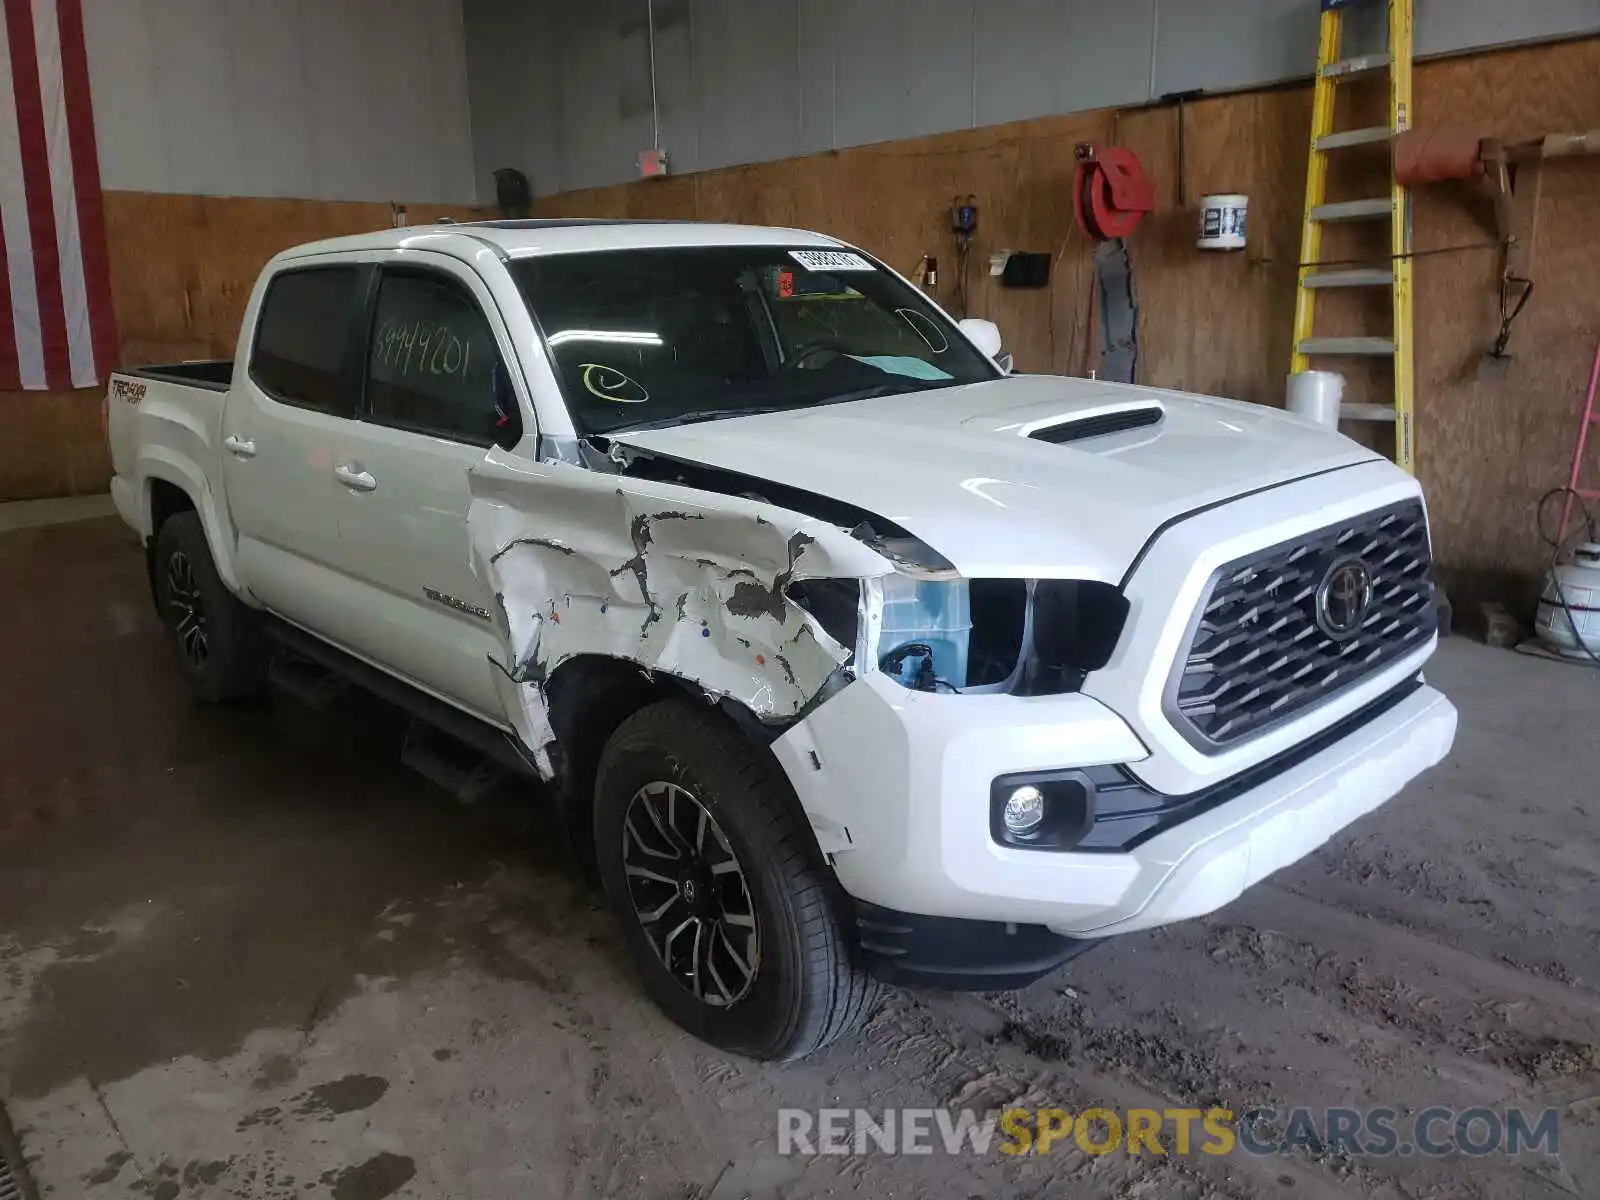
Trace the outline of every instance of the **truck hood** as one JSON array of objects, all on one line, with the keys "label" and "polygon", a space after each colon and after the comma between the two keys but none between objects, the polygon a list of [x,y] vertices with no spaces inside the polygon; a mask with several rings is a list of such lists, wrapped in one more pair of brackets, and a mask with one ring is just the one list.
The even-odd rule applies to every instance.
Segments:
[{"label": "truck hood", "polygon": [[892,521],[932,547],[966,577],[1077,578],[1119,583],[1143,547],[1163,525],[1184,514],[1303,477],[1374,460],[1377,455],[1339,434],[1264,406],[1091,380],[1043,376],[1015,376],[975,384],[612,436],[614,441],[652,454],[735,472],[834,498]]}]

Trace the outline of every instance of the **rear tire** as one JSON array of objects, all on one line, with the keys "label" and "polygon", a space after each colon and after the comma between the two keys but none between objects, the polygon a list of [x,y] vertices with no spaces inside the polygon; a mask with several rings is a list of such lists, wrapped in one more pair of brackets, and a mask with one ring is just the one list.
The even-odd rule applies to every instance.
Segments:
[{"label": "rear tire", "polygon": [[228,590],[216,570],[199,516],[191,511],[174,514],[161,525],[156,540],[151,576],[160,616],[172,640],[181,672],[195,697],[211,704],[257,695],[265,688],[268,653],[259,615],[238,601]]},{"label": "rear tire", "polygon": [[712,1045],[764,1061],[801,1058],[862,1025],[876,994],[876,984],[855,961],[848,900],[822,860],[809,826],[777,763],[708,706],[676,698],[655,703],[629,717],[612,736],[602,756],[595,791],[594,821],[599,874],[648,994],[678,1025]]}]

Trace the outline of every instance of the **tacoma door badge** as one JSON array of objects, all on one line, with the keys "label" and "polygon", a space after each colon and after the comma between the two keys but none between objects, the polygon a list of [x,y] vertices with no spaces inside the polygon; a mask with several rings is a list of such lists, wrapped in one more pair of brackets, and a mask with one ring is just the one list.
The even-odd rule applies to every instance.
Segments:
[{"label": "tacoma door badge", "polygon": [[431,587],[424,586],[423,590],[425,597],[431,601],[451,608],[476,618],[487,621],[491,619],[491,615],[486,609],[451,596]]}]

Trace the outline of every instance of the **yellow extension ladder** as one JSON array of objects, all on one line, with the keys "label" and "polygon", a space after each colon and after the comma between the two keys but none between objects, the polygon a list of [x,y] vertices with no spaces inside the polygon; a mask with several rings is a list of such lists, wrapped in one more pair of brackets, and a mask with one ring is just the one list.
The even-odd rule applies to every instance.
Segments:
[{"label": "yellow extension ladder", "polygon": [[[1312,357],[1375,356],[1393,359],[1394,403],[1344,404],[1341,419],[1394,422],[1396,463],[1409,472],[1415,473],[1412,281],[1412,217],[1409,191],[1395,181],[1391,152],[1389,196],[1334,203],[1325,202],[1329,155],[1357,146],[1391,142],[1409,126],[1412,108],[1412,0],[1387,0],[1388,52],[1340,58],[1344,12],[1363,0],[1322,0],[1305,212],[1299,261],[1291,373],[1309,370]],[[1316,295],[1323,288],[1384,287],[1392,290],[1392,336],[1319,337],[1312,334]],[[1323,226],[1327,223],[1387,219],[1391,229],[1389,262],[1381,267],[1329,270],[1321,261]],[[1386,73],[1389,81],[1389,120],[1385,126],[1334,131],[1336,89],[1347,81]]]}]

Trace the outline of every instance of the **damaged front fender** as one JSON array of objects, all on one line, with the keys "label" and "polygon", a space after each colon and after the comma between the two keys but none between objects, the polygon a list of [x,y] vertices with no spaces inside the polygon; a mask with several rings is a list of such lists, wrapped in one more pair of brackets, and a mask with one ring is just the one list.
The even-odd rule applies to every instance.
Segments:
[{"label": "damaged front fender", "polygon": [[804,579],[875,579],[895,569],[887,559],[835,526],[759,501],[710,494],[680,485],[600,473],[564,463],[527,462],[496,449],[471,470],[468,521],[474,569],[496,596],[504,653],[495,663],[505,712],[547,778],[553,771],[549,749],[554,739],[543,685],[560,662],[584,653],[618,658],[692,682],[712,696],[736,699],[763,720],[781,720],[798,714],[852,653],[788,596],[789,584]]}]

